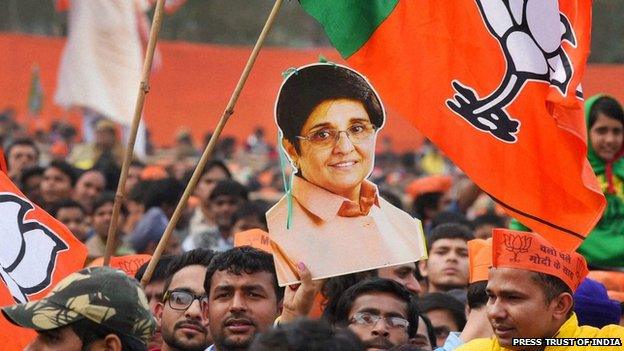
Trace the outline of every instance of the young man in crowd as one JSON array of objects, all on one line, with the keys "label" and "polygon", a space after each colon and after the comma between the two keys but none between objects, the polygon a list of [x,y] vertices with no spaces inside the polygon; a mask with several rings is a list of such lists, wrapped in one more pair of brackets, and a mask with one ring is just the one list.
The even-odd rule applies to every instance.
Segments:
[{"label": "young man in crowd", "polygon": [[2,308],[2,312],[9,321],[25,328],[34,329],[38,335],[25,350],[48,350],[79,351],[84,350],[135,351],[145,350],[147,342],[154,331],[155,323],[147,305],[144,293],[136,280],[127,276],[124,272],[106,267],[91,267],[72,274],[60,281],[49,295],[40,300]]},{"label": "young man in crowd", "polygon": [[204,351],[212,342],[208,329],[208,320],[202,310],[207,302],[207,298],[202,278],[206,276],[206,270],[213,256],[211,251],[204,249],[195,249],[174,258],[169,265],[167,276],[163,288],[163,296],[161,302],[156,303],[155,312],[161,332],[163,341],[161,351]]},{"label": "young man in crowd", "polygon": [[234,248],[219,254],[214,257],[207,270],[204,286],[208,296],[207,307],[204,312],[208,316],[210,332],[215,343],[209,347],[207,351],[243,351],[248,349],[255,335],[270,328],[280,313],[284,290],[278,286],[273,259],[270,254],[247,246]]},{"label": "young man in crowd", "polygon": [[15,182],[19,182],[23,171],[28,168],[34,167],[38,165],[40,153],[34,142],[28,138],[21,138],[13,141],[7,148],[5,153],[9,177]]},{"label": "young man in crowd", "polygon": [[225,180],[219,181],[211,193],[209,199],[209,211],[213,214],[215,222],[217,226],[216,230],[213,230],[201,233],[194,238],[195,247],[202,247],[217,251],[224,251],[233,247],[232,219],[233,215],[248,199],[248,191],[245,186],[233,180]]},{"label": "young man in crowd", "polygon": [[[167,255],[163,255],[158,262],[152,274],[150,281],[143,287],[151,312],[155,316],[156,305],[162,301],[165,281],[167,277],[167,269],[169,264],[175,256]],[[160,348],[163,342],[159,323],[157,320],[155,332],[149,341],[147,346],[148,350],[152,351]],[[135,274],[135,278],[140,282],[147,268],[149,261],[140,266]]]},{"label": "young man in crowd", "polygon": [[77,180],[77,173],[74,167],[67,163],[62,161],[54,161],[44,170],[43,179],[40,185],[41,195],[43,203],[42,206],[45,210],[48,210],[61,200],[70,199]]},{"label": "young man in crowd", "polygon": [[231,179],[231,173],[225,164],[219,160],[210,160],[202,170],[202,174],[198,182],[194,192],[195,196],[199,199],[199,204],[193,213],[189,223],[189,234],[182,245],[184,250],[187,251],[196,248],[202,233],[216,231],[217,227],[214,214],[210,211],[210,196],[217,183],[222,180]]},{"label": "young man in crowd", "polygon": [[415,301],[411,293],[398,283],[388,279],[372,278],[352,286],[343,293],[338,302],[334,314],[329,316],[331,322],[337,326],[347,327],[357,335],[364,343],[367,350],[389,350],[394,347],[408,343],[409,339],[415,336],[418,325],[418,312]]},{"label": "young man in crowd", "polygon": [[427,315],[433,326],[437,345],[443,345],[448,337],[450,332],[461,332],[466,324],[465,306],[452,296],[445,293],[437,292],[425,294],[419,298],[418,307],[421,312]]},{"label": "young man in crowd", "polygon": [[106,182],[104,174],[98,170],[93,169],[85,172],[79,177],[72,195],[73,200],[74,200],[81,204],[87,213],[92,213],[94,201],[102,194],[106,186]]},{"label": "young man in crowd", "polygon": [[[103,256],[105,251],[109,228],[112,216],[115,194],[108,192],[104,192],[94,203],[94,209],[92,217],[93,232],[86,243],[89,259],[93,259],[97,257]],[[127,214],[127,210],[122,203],[118,221],[114,253],[115,256],[121,256],[135,253],[123,240],[124,234],[122,230]]]},{"label": "young man in crowd", "polygon": [[466,289],[468,282],[468,255],[467,242],[475,238],[468,228],[462,225],[454,223],[445,223],[436,227],[431,231],[428,243],[428,259],[419,262],[419,267],[421,275],[426,278],[428,285],[427,292],[444,292],[455,289]]},{"label": "young man in crowd", "polygon": [[87,222],[86,214],[84,209],[77,201],[67,199],[59,202],[48,212],[67,227],[78,240],[84,242],[88,239],[87,236],[89,228]]},{"label": "young man in crowd", "polygon": [[435,351],[451,351],[463,344],[475,338],[486,338],[492,336],[493,332],[487,317],[486,305],[488,298],[486,291],[489,267],[491,267],[492,257],[492,248],[491,240],[475,239],[468,242],[470,266],[470,271],[469,284],[467,290],[467,320],[465,325],[461,332],[451,332],[443,345]]},{"label": "young man in crowd", "polygon": [[[589,326],[579,326],[577,318],[573,311],[573,293],[587,274],[588,270],[585,259],[577,252],[563,252],[552,246],[548,241],[536,233],[501,230],[494,230],[492,245],[492,267],[489,272],[487,287],[487,315],[495,335],[490,338],[475,339],[457,348],[458,351],[520,350],[543,349],[545,345],[537,346],[523,346],[513,342],[517,338],[555,338],[559,339],[574,338],[578,341],[585,338],[619,338],[619,346],[600,346],[600,351],[621,350],[624,343],[624,326],[609,325],[600,329]],[[570,350],[597,350],[597,346],[577,344],[566,347]]]}]

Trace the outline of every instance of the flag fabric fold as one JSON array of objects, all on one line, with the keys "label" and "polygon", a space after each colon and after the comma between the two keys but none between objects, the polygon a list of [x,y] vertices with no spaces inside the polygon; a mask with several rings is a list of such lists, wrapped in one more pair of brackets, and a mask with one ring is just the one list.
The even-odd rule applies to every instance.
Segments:
[{"label": "flag fabric fold", "polygon": [[567,250],[576,249],[600,218],[606,202],[586,157],[587,143],[582,110],[582,90],[580,84],[589,51],[591,20],[591,0],[504,1],[500,0],[414,1],[359,1],[301,0],[302,8],[320,22],[332,43],[351,66],[365,74],[377,88],[382,98],[438,146],[480,187],[505,208],[508,213],[544,236],[557,247]]}]

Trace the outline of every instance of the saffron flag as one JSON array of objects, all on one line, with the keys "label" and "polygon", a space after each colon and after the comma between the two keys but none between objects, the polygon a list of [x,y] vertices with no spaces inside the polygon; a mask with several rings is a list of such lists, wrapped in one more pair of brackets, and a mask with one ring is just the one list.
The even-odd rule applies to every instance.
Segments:
[{"label": "saffron flag", "polygon": [[320,22],[331,41],[350,65],[364,73],[376,87],[383,99],[437,145],[481,188],[505,208],[508,213],[544,236],[557,247],[567,250],[576,249],[601,216],[606,203],[586,157],[587,140],[581,106],[582,92],[580,84],[589,50],[591,19],[591,0],[491,0],[419,1],[301,0],[302,7]]},{"label": "saffron flag", "polygon": [[[11,181],[4,172],[0,172],[0,235],[1,239],[0,256],[0,307],[39,299],[45,296],[59,280],[83,267],[87,254],[86,248],[65,226],[43,210],[29,201]],[[36,335],[33,331],[15,326],[9,322],[0,313],[0,343],[2,350],[21,350]]]}]

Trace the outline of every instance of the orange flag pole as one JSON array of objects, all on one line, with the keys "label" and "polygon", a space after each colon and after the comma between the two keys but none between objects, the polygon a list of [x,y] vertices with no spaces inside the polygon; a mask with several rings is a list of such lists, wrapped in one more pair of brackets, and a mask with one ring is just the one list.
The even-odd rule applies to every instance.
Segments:
[{"label": "orange flag pole", "polygon": [[208,144],[205,149],[181,198],[150,261],[141,281],[141,283],[144,287],[150,280],[154,270],[162,254],[170,236],[181,215],[184,208],[195,186],[201,176],[201,172],[212,155],[216,143],[224,127],[234,111],[233,109],[252,68],[255,62],[259,52],[280,8],[283,0],[276,0],[274,5],[264,26],[254,47],[233,93],[226,107]]},{"label": "orange flag pole", "polygon": [[128,172],[133,152],[143,108],[144,104],[145,96],[149,91],[149,80],[156,44],[161,26],[163,15],[163,9],[165,0],[158,0],[156,6],[149,38],[142,74],[139,90],[135,107],[135,112],[127,145],[115,198],[111,220],[109,228],[104,257],[103,265],[108,266],[110,262],[110,258],[114,251],[119,214],[125,195],[125,186]]}]

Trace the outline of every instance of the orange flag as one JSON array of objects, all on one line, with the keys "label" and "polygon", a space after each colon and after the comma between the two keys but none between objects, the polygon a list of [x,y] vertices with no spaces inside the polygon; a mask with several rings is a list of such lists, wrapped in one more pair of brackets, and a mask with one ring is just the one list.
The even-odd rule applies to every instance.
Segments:
[{"label": "orange flag", "polygon": [[[129,276],[134,277],[139,268],[146,262],[147,262],[151,259],[151,255],[145,254],[137,254],[133,255],[119,256],[114,256],[110,258],[109,266],[123,271]],[[103,257],[98,257],[91,262],[88,266],[90,267],[95,266],[103,266]]]},{"label": "orange flag", "polygon": [[[39,299],[45,296],[59,280],[83,267],[87,254],[86,248],[65,226],[43,210],[29,201],[11,181],[5,173],[0,172],[0,233],[1,240],[0,251],[0,307]],[[36,335],[33,331],[15,326],[9,322],[0,313],[0,344],[3,351],[21,350]]]},{"label": "orange flag", "polygon": [[333,44],[354,68],[365,74],[372,82],[385,102],[406,118],[436,144],[482,189],[488,193],[512,215],[562,249],[575,250],[600,218],[606,203],[586,157],[587,141],[581,105],[581,82],[590,46],[591,0],[566,0],[514,1],[492,0],[419,1],[301,0],[303,8],[321,23]]}]

